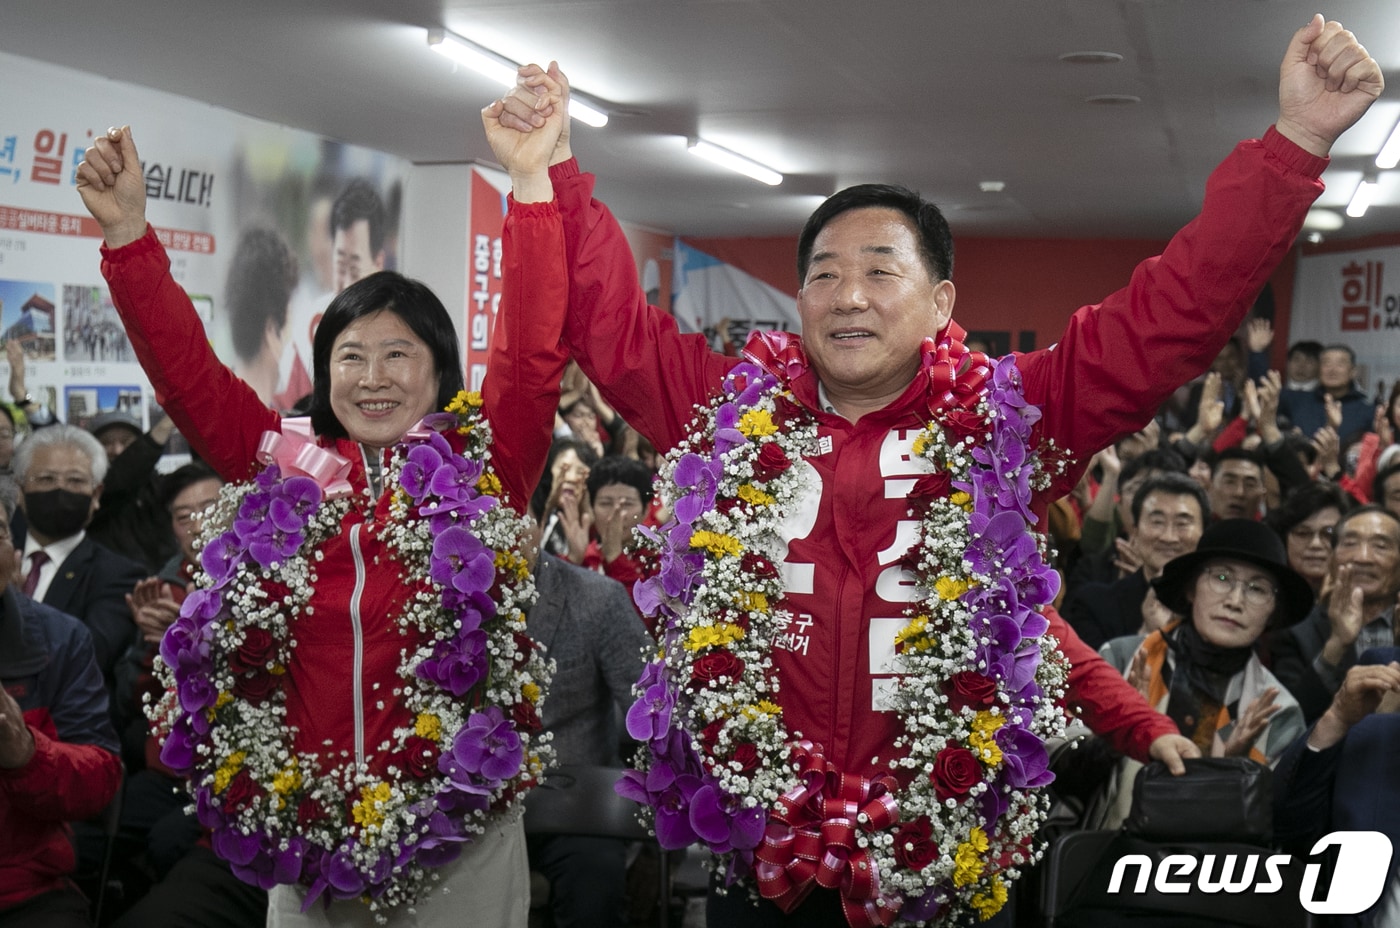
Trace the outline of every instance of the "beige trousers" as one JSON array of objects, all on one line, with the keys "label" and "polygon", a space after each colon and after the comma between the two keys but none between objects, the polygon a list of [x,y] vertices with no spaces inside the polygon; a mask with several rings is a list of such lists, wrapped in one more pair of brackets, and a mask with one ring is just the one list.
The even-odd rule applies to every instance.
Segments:
[{"label": "beige trousers", "polygon": [[[481,928],[527,928],[529,902],[529,876],[523,827],[518,817],[514,823],[483,835],[465,848],[458,860],[437,869],[441,881],[430,881],[431,890],[410,911],[390,910],[388,924],[397,928],[459,928],[469,925]],[[333,900],[329,907],[318,901],[305,913],[301,913],[305,887],[280,885],[270,891],[267,928],[378,928],[368,906],[357,900]]]}]

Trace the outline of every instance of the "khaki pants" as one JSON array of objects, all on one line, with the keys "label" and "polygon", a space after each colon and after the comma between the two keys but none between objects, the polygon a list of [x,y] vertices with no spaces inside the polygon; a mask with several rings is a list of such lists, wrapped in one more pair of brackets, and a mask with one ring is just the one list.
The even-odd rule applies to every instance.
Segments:
[{"label": "khaki pants", "polygon": [[[436,870],[441,880],[428,882],[432,888],[410,912],[406,909],[389,912],[388,925],[404,928],[457,928],[468,924],[485,928],[526,928],[529,904],[529,880],[525,838],[519,817],[511,824],[488,832],[469,844],[458,859]],[[377,928],[368,906],[357,900],[333,900],[328,908],[318,900],[306,913],[301,913],[305,887],[280,885],[270,891],[267,928]]]}]

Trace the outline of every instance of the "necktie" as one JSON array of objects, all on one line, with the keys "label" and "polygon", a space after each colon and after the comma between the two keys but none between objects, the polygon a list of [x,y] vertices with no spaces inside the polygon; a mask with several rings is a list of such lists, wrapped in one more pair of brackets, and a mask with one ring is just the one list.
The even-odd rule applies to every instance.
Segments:
[{"label": "necktie", "polygon": [[31,563],[29,571],[24,580],[21,590],[26,596],[33,596],[38,585],[41,569],[50,559],[46,552],[40,550],[33,553],[30,559]]}]

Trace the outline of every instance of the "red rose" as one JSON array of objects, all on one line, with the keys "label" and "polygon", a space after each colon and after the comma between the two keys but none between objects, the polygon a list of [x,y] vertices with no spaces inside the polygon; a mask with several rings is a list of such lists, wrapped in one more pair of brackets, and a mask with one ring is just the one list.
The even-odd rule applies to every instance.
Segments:
[{"label": "red rose", "polygon": [[717,501],[716,507],[721,514],[728,515],[741,508],[745,505],[742,501],[734,497],[720,497]]},{"label": "red rose", "polygon": [[236,673],[243,673],[254,670],[262,670],[274,658],[277,650],[276,642],[269,631],[257,626],[250,626],[245,631],[244,640],[235,653],[229,658],[230,668]]},{"label": "red rose", "polygon": [[521,656],[517,661],[517,666],[523,666],[534,652],[536,646],[534,641],[526,634],[517,631],[512,633],[516,649]]},{"label": "red rose", "polygon": [[997,685],[995,681],[981,674],[971,671],[961,671],[950,677],[944,687],[944,693],[948,696],[951,708],[956,712],[968,707],[977,708],[985,708],[993,704],[997,691]]},{"label": "red rose", "polygon": [[965,796],[972,787],[982,779],[982,766],[971,751],[962,747],[945,747],[935,758],[933,771],[930,775],[930,780],[935,789],[937,799],[941,802],[949,798],[960,799]]},{"label": "red rose", "polygon": [[939,856],[939,848],[931,839],[931,823],[925,815],[913,821],[902,823],[898,828],[894,837],[894,855],[897,862],[902,866],[914,871],[921,871]]},{"label": "red rose", "polygon": [[957,409],[950,412],[944,417],[943,424],[947,433],[957,439],[984,435],[988,429],[985,417],[970,410]]},{"label": "red rose", "polygon": [[326,813],[319,803],[309,795],[305,795],[299,803],[297,810],[297,819],[299,827],[304,830],[309,828],[316,822],[326,817]]},{"label": "red rose", "polygon": [[755,463],[755,478],[760,481],[767,481],[771,480],[791,467],[792,463],[783,450],[776,442],[769,442],[762,447]]},{"label": "red rose", "polygon": [[235,681],[233,688],[233,695],[256,705],[260,705],[268,699],[277,689],[276,677],[267,671],[261,671],[251,675],[238,677]]},{"label": "red rose", "polygon": [[534,705],[525,699],[514,705],[512,709],[512,720],[516,728],[527,733],[534,733],[542,730],[542,723]]},{"label": "red rose", "polygon": [[252,800],[260,793],[260,789],[245,767],[234,777],[227,787],[224,793],[224,800],[225,808],[230,812],[237,812],[247,807]]},{"label": "red rose", "polygon": [[951,475],[945,471],[925,474],[919,477],[908,494],[910,498],[919,499],[935,499],[946,498],[950,495],[952,487]]},{"label": "red rose", "polygon": [[775,401],[775,408],[773,416],[774,422],[781,427],[786,425],[793,420],[805,415],[804,409],[784,395],[780,394]]},{"label": "red rose", "polygon": [[712,751],[716,745],[721,730],[724,725],[726,720],[722,718],[710,723],[701,730],[699,738],[701,742],[707,749]]},{"label": "red rose", "polygon": [[759,764],[758,749],[751,743],[746,742],[738,745],[735,749],[731,759],[738,762],[743,772],[753,771]]},{"label": "red rose", "polygon": [[778,571],[775,565],[767,558],[752,551],[743,553],[741,563],[741,569],[761,579],[777,579]]},{"label": "red rose", "polygon": [[402,751],[401,766],[414,779],[425,779],[435,774],[437,770],[438,754],[438,745],[430,739],[415,735],[406,738]]},{"label": "red rose", "polygon": [[692,681],[707,684],[724,676],[735,681],[744,670],[744,662],[728,651],[722,649],[707,653],[695,661],[692,667]]}]

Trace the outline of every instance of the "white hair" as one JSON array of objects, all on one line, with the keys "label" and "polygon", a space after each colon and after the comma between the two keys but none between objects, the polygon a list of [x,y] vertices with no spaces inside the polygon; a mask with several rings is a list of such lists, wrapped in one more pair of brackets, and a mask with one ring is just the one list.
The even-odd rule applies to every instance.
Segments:
[{"label": "white hair", "polygon": [[66,446],[76,448],[90,460],[93,485],[101,484],[108,470],[108,459],[105,450],[99,441],[86,430],[72,425],[61,423],[34,430],[15,450],[12,462],[12,470],[16,480],[23,485],[36,451],[41,447]]}]

